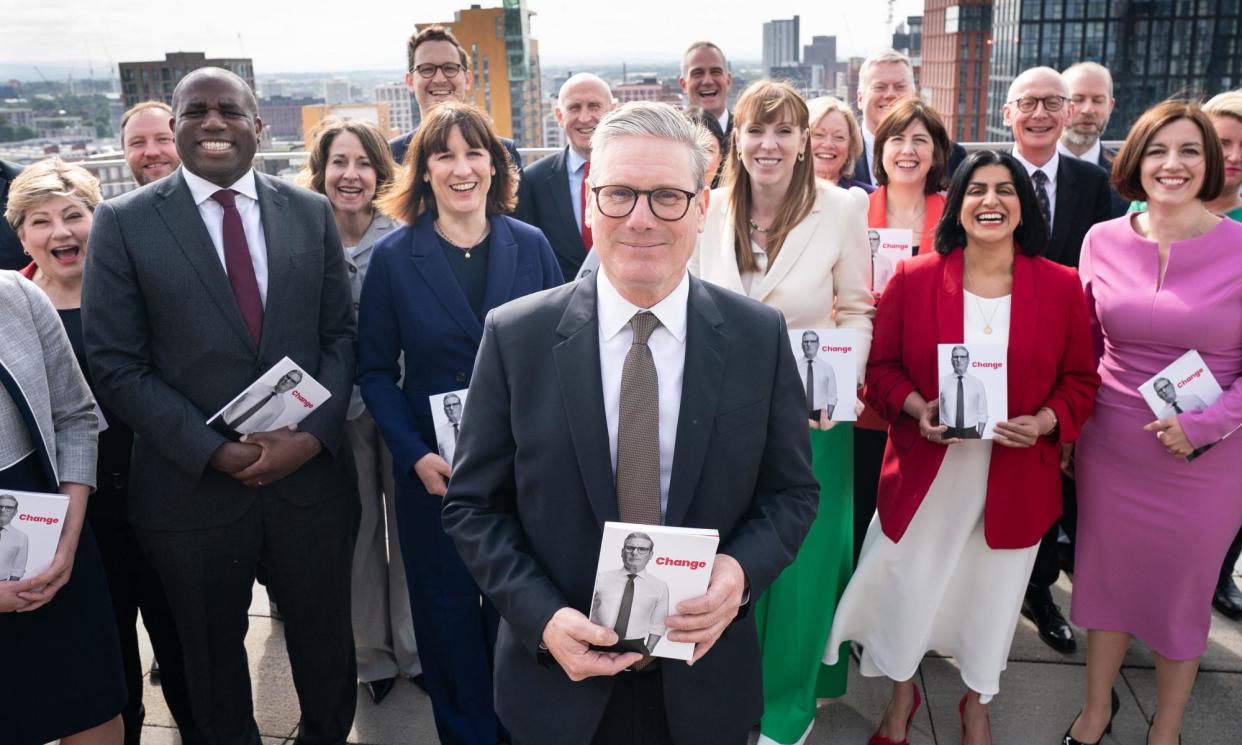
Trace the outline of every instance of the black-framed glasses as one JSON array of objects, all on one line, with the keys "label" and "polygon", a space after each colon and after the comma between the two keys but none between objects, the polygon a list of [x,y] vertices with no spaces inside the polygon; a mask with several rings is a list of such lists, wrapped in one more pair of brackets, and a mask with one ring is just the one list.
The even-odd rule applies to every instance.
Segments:
[{"label": "black-framed glasses", "polygon": [[652,190],[640,190],[621,185],[604,185],[590,188],[596,199],[597,207],[603,215],[612,218],[623,218],[630,215],[637,203],[639,196],[646,195],[649,208],[652,214],[660,220],[672,222],[682,219],[688,211],[689,205],[697,193],[671,187],[663,187]]},{"label": "black-framed glasses", "polygon": [[433,78],[438,70],[442,72],[446,78],[454,78],[462,71],[463,66],[456,63],[446,63],[437,65],[430,63],[425,63],[416,66],[414,70],[420,77],[428,79]]},{"label": "black-framed glasses", "polygon": [[1007,102],[1014,105],[1023,113],[1032,113],[1041,102],[1046,111],[1051,113],[1060,111],[1070,99],[1064,96],[1056,95],[1043,96],[1045,97],[1025,96]]}]

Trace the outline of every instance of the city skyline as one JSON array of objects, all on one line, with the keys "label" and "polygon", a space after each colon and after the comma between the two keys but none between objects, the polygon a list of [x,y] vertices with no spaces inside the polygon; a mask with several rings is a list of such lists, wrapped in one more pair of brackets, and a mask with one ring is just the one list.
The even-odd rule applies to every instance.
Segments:
[{"label": "city skyline", "polygon": [[[416,6],[391,0],[370,2],[368,15],[340,17],[338,4],[309,0],[294,15],[277,6],[219,0],[212,12],[178,28],[161,28],[157,20],[168,13],[169,5],[151,0],[101,0],[88,6],[66,0],[53,0],[42,6],[24,5],[6,11],[6,39],[0,61],[11,77],[38,79],[33,69],[19,75],[20,67],[46,64],[41,75],[52,78],[100,76],[120,62],[161,58],[167,51],[201,51],[212,57],[252,57],[258,76],[283,73],[399,69],[404,67],[404,44],[416,21],[452,21],[454,12],[471,6],[461,0],[421,0]],[[758,4],[726,0],[673,6],[653,0],[635,0],[625,5],[587,8],[567,0],[527,0],[533,37],[539,40],[542,62],[551,66],[630,62],[638,64],[676,59],[689,42],[707,37],[720,45],[733,60],[760,60],[763,22],[801,15],[802,44],[815,35],[837,35],[839,57],[862,55],[888,46],[893,28],[885,23],[886,3],[834,4],[808,8],[797,2]],[[922,0],[896,0],[893,12],[893,25],[922,12]],[[499,7],[502,0],[482,0],[482,7]],[[607,29],[596,34],[583,31],[590,28]]]}]

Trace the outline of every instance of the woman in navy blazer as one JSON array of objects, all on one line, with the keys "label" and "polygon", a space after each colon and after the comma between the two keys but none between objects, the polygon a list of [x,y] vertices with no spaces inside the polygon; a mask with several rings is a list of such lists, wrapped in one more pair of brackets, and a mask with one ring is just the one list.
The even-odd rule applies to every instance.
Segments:
[{"label": "woman in navy blazer", "polygon": [[[826,652],[833,654],[845,639],[863,644],[860,672],[868,677],[885,676],[894,681],[892,697],[871,745],[905,743],[921,697],[912,679],[924,654],[933,647],[956,657],[967,692],[959,702],[963,743],[991,743],[986,704],[997,692],[1040,538],[1060,513],[1060,445],[1074,441],[1091,410],[1098,384],[1084,298],[1075,271],[1038,256],[1048,239],[1031,183],[1013,156],[985,149],[969,157],[955,174],[935,240],[936,250],[899,263],[878,307],[866,376],[865,401],[891,424],[878,491],[878,513],[868,532],[857,569],[840,604]],[[1007,420],[994,422],[994,439],[957,439],[938,421],[939,345],[963,345],[1004,356],[1007,368]]]},{"label": "woman in navy blazer", "polygon": [[393,455],[397,519],[419,651],[440,739],[450,743],[495,745],[502,735],[492,706],[491,653],[498,617],[479,591],[442,528],[439,509],[453,467],[439,455],[428,396],[467,388],[488,311],[510,300],[563,283],[562,276],[548,241],[539,230],[502,215],[513,207],[517,180],[504,148],[484,114],[468,104],[450,101],[435,108],[424,120],[411,143],[407,174],[378,204],[388,216],[409,223],[376,243],[362,291],[359,314],[358,380],[363,397]]}]

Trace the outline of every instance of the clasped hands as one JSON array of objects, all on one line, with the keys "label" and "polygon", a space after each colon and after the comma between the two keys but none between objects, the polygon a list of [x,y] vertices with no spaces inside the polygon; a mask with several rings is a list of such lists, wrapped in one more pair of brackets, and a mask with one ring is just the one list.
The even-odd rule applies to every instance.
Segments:
[{"label": "clasped hands", "polygon": [[308,433],[298,431],[295,424],[281,429],[244,435],[239,442],[225,442],[212,455],[210,465],[251,487],[274,483],[295,471],[321,451],[323,446],[316,437]]},{"label": "clasped hands", "polygon": [[[738,613],[746,585],[744,572],[736,560],[725,554],[716,554],[706,594],[680,602],[676,607],[677,613],[666,618],[669,641],[694,643],[694,653],[688,664],[693,665],[709,651]],[[590,677],[615,675],[641,660],[643,656],[635,652],[616,653],[591,649],[592,645],[603,647],[614,645],[620,640],[613,629],[591,623],[582,613],[569,606],[557,610],[543,630],[542,640],[544,645],[572,681],[580,681]]]},{"label": "clasped hands", "polygon": [[[1033,446],[1039,438],[1055,430],[1056,422],[1041,410],[1035,415],[1024,415],[996,423],[993,429],[993,439],[996,444],[1013,448],[1025,448]],[[951,437],[944,440],[943,435],[949,427],[939,424],[939,400],[924,401],[922,410],[918,418],[920,432],[926,439],[948,445],[963,442],[961,438]]]}]

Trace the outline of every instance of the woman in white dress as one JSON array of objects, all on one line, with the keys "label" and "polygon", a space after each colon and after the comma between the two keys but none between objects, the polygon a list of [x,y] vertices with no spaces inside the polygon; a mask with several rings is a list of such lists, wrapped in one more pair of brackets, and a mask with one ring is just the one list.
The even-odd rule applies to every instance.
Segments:
[{"label": "woman in white dress", "polygon": [[[1011,155],[985,150],[969,157],[955,174],[935,240],[935,250],[899,264],[878,308],[864,397],[891,426],[878,493],[878,510],[868,532],[857,569],[838,607],[824,660],[836,661],[842,641],[862,643],[861,674],[894,680],[893,695],[870,745],[905,743],[921,697],[912,680],[924,655],[933,648],[955,656],[968,692],[959,702],[964,744],[991,743],[986,704],[998,692],[1025,589],[1041,536],[1060,512],[1059,444],[1073,441],[1091,409],[1097,382],[1084,298],[1075,272],[1039,257],[1048,237],[1029,178]],[[1007,392],[989,391],[993,412],[1006,397],[1008,418],[994,416],[992,439],[947,439],[938,413],[938,346],[943,345],[1005,345]]]}]

